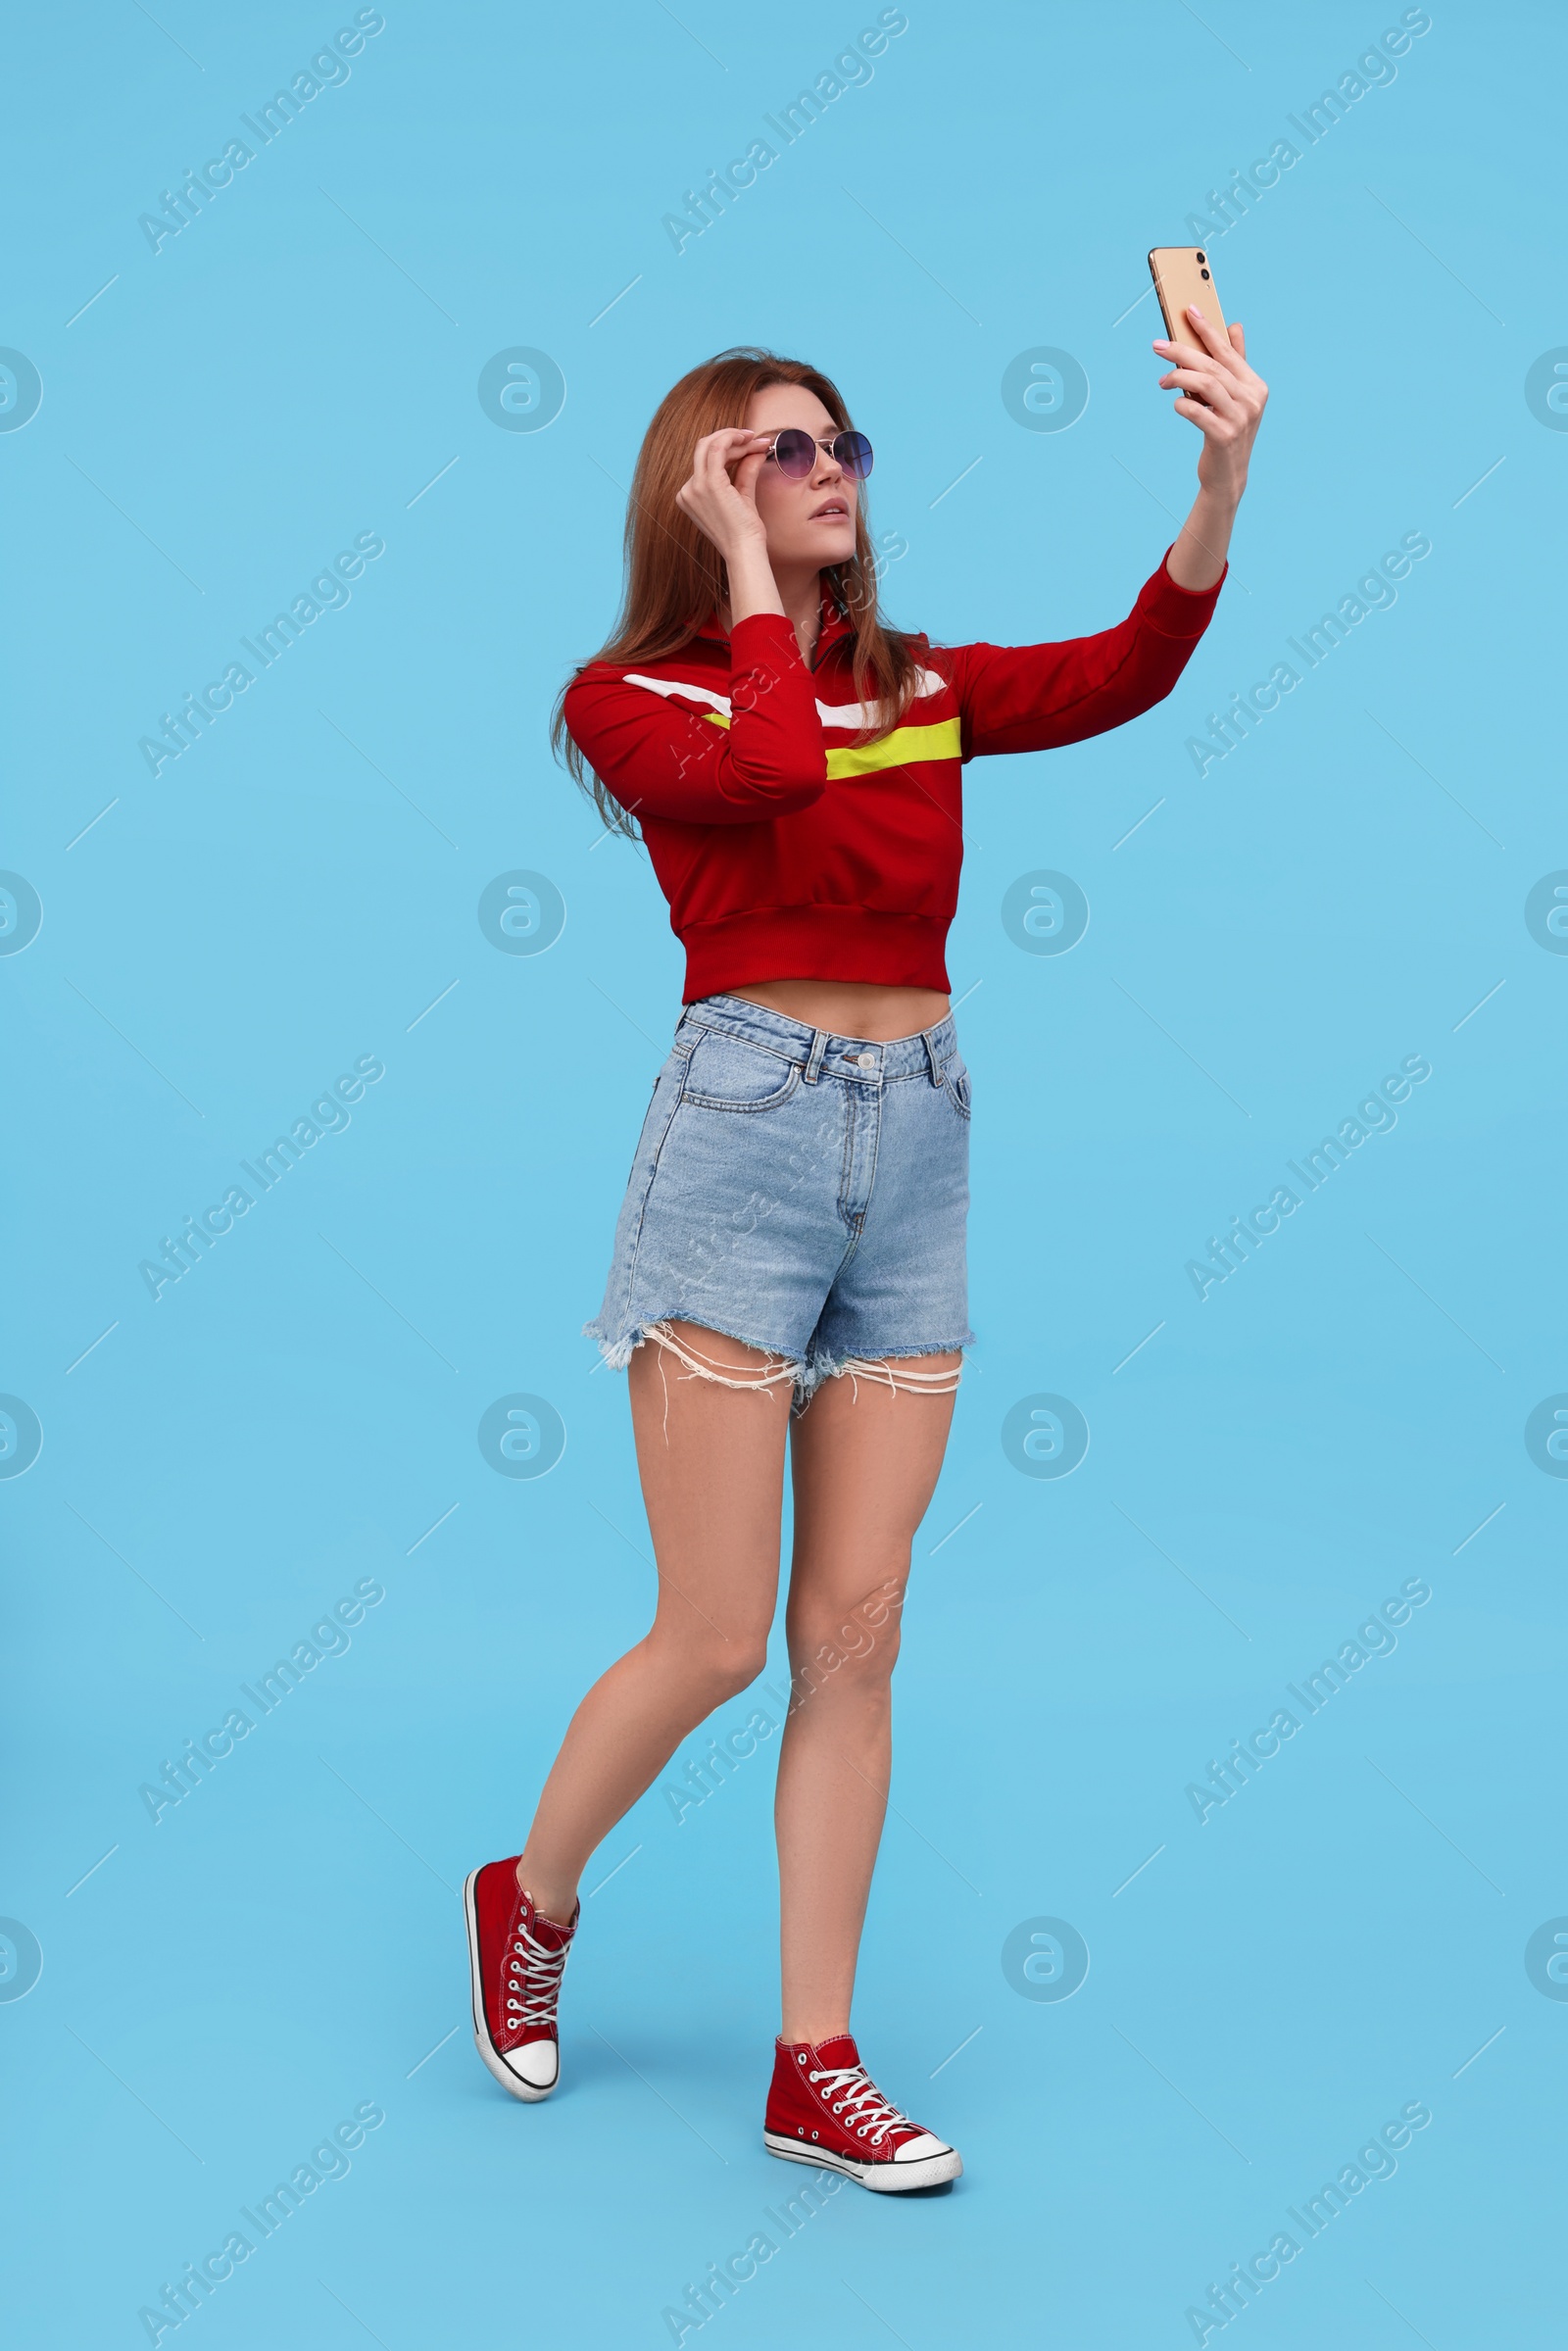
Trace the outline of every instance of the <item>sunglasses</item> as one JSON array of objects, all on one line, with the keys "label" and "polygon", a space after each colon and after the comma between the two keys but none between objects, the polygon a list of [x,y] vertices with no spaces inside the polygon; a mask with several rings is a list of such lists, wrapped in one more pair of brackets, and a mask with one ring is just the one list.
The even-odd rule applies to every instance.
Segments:
[{"label": "sunglasses", "polygon": [[850,429],[818,441],[802,428],[788,428],[775,435],[767,455],[788,479],[806,480],[816,466],[818,448],[825,450],[846,475],[858,481],[866,479],[873,467],[873,449],[866,435]]}]

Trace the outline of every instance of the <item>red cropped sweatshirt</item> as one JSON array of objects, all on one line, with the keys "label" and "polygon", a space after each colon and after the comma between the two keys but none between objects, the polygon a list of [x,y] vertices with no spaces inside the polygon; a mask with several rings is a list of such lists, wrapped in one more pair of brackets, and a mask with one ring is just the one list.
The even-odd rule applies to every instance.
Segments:
[{"label": "red cropped sweatshirt", "polygon": [[772,613],[742,619],[728,636],[712,615],[682,651],[637,668],[597,661],[581,670],[565,694],[565,725],[591,766],[639,825],[687,957],[684,1002],[777,978],[813,978],[948,990],[945,939],[956,909],[961,856],[961,765],[973,756],[1049,750],[1117,727],[1169,695],[1210,618],[1222,583],[1199,593],[1177,586],[1162,562],[1120,625],[1092,636],[1028,647],[935,647],[918,637],[919,692],[901,724],[878,742],[856,742],[873,720],[853,695],[850,627],[836,611],[826,610],[814,668],[802,661],[792,622]]}]

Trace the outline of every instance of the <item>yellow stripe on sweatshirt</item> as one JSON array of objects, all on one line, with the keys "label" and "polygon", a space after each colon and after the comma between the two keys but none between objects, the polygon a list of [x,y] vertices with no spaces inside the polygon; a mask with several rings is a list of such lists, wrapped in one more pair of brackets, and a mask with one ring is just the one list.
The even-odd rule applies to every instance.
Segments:
[{"label": "yellow stripe on sweatshirt", "polygon": [[[922,726],[899,727],[883,739],[865,745],[828,748],[826,755],[828,779],[837,780],[919,762],[961,758],[961,722],[956,717]],[[725,729],[731,721],[720,713],[710,711],[702,713],[709,722]]]}]

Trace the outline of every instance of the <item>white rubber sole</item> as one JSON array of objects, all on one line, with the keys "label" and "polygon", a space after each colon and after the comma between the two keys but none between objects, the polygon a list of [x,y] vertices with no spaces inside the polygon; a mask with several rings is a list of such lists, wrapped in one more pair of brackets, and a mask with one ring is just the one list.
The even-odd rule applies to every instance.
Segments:
[{"label": "white rubber sole", "polygon": [[465,1908],[470,1962],[470,1985],[475,2044],[481,2059],[492,2076],[511,2095],[524,2102],[537,2102],[553,2094],[560,2082],[559,2062],[556,2082],[543,2088],[533,2086],[521,2081],[497,2054],[489,2037],[484,2008],[475,1899],[477,1870],[468,1875],[464,1889]]},{"label": "white rubber sole", "polygon": [[957,2150],[950,2148],[942,2154],[907,2163],[870,2162],[863,2164],[806,2143],[764,2131],[763,2140],[766,2150],[779,2158],[843,2173],[870,2190],[881,2192],[906,2192],[945,2183],[961,2176],[963,2167]]}]

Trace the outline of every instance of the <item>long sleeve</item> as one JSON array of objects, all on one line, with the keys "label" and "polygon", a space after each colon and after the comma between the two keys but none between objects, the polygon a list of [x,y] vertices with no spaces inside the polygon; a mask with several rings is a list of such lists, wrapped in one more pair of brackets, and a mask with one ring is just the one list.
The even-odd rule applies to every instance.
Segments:
[{"label": "long sleeve", "polygon": [[952,649],[943,660],[960,704],[963,757],[1047,750],[1082,740],[1125,723],[1165,698],[1173,688],[1211,617],[1224,576],[1208,591],[1189,591],[1175,584],[1163,563],[1142,589],[1129,616],[1113,628],[1082,638],[1020,648],[977,644]]},{"label": "long sleeve", "polygon": [[760,614],[736,622],[729,641],[731,670],[727,697],[684,684],[599,669],[587,672],[569,687],[564,703],[567,729],[596,773],[630,814],[703,825],[755,823],[804,810],[821,797],[826,787],[826,759],[812,677],[801,659],[792,623],[782,614]]}]

